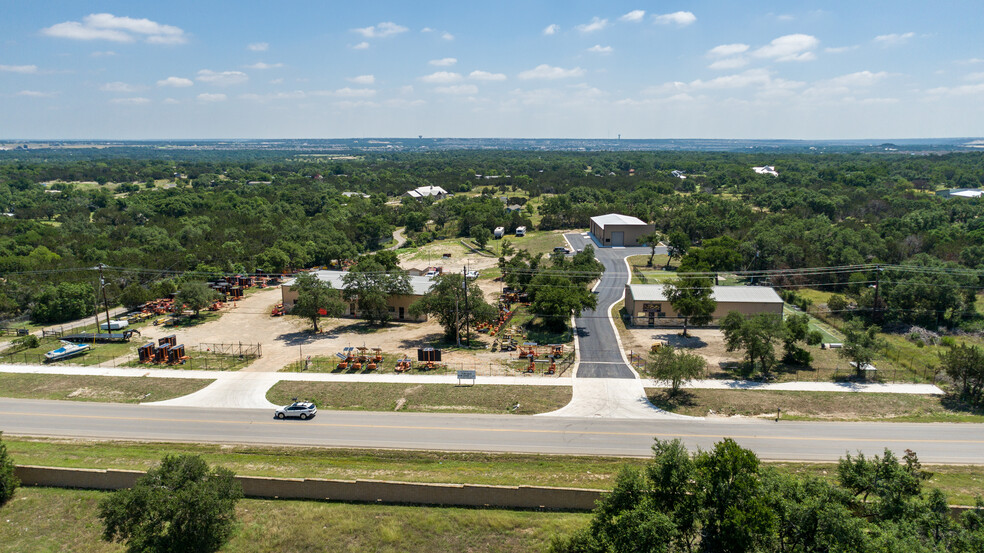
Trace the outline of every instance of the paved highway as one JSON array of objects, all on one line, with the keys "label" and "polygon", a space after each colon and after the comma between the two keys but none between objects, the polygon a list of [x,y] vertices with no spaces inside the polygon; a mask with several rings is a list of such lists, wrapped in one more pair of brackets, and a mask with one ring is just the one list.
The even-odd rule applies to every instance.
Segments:
[{"label": "paved highway", "polygon": [[[574,233],[564,235],[575,249],[581,249],[588,244],[595,245],[595,257],[605,266],[605,271],[595,291],[598,300],[596,309],[583,311],[575,320],[575,329],[578,335],[580,352],[580,364],[577,371],[577,378],[637,378],[623,360],[612,324],[608,318],[609,308],[621,299],[630,275],[624,260],[627,256],[633,255],[650,254],[650,248],[642,247],[610,248],[600,248],[584,235]],[[657,253],[665,253],[665,247],[657,247]]]},{"label": "paved highway", "polygon": [[731,421],[626,420],[522,416],[344,412],[323,411],[311,421],[274,421],[271,410],[194,408],[36,400],[0,399],[0,429],[10,436],[17,435],[81,438],[342,447],[632,456],[648,456],[653,438],[670,439],[680,437],[691,447],[708,448],[724,437],[732,437],[764,459],[833,461],[855,450],[878,455],[887,447],[900,454],[907,448],[916,451],[923,462],[970,464],[984,460],[984,433],[977,424],[814,423],[751,420]]}]

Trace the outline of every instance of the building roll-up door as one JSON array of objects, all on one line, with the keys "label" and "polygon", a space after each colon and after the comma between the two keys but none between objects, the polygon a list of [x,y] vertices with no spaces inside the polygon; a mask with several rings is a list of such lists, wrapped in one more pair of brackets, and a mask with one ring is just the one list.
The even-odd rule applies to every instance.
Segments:
[{"label": "building roll-up door", "polygon": [[616,231],[612,233],[612,247],[620,247],[624,246],[624,231]]}]

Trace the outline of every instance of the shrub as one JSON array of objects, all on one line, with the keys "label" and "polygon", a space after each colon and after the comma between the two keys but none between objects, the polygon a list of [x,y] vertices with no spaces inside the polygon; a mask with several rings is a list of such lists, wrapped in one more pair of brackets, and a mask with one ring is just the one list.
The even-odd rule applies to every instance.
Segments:
[{"label": "shrub", "polygon": [[821,344],[823,339],[822,333],[816,330],[812,330],[807,335],[807,341],[806,339],[808,345],[815,346]]},{"label": "shrub", "polygon": [[2,441],[2,432],[0,432],[0,507],[13,497],[14,493],[20,482],[14,473],[14,464],[8,453],[5,445]]}]

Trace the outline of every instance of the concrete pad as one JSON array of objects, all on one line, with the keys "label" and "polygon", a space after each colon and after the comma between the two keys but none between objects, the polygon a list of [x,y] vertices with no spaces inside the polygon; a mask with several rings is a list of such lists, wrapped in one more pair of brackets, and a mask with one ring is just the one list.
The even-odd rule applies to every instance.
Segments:
[{"label": "concrete pad", "polygon": [[692,417],[670,413],[653,406],[648,400],[640,379],[582,378],[575,380],[572,401],[559,410],[537,416],[614,418],[623,419],[697,419]]},{"label": "concrete pad", "polygon": [[266,392],[281,379],[278,375],[267,373],[230,373],[219,379],[205,388],[188,395],[168,400],[156,402],[147,402],[146,405],[169,406],[232,408],[274,409],[279,406],[270,403],[266,398]]}]

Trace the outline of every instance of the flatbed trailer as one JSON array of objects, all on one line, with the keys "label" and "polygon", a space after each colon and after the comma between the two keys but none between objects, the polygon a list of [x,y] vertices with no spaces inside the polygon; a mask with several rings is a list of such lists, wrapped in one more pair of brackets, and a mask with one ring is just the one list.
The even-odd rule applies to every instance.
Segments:
[{"label": "flatbed trailer", "polygon": [[128,342],[134,334],[139,334],[139,332],[129,330],[124,332],[108,333],[80,333],[63,336],[62,339],[67,341],[74,342],[88,343],[97,342],[101,343]]}]

